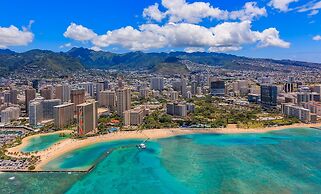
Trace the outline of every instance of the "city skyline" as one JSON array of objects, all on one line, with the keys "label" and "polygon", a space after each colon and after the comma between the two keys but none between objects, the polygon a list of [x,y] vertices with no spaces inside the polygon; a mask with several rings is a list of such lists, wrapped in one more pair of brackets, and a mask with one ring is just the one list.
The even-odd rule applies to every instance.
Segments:
[{"label": "city skyline", "polygon": [[14,2],[4,1],[0,9],[0,18],[4,18],[0,21],[0,48],[6,48],[21,52],[32,49],[46,49],[56,51],[65,51],[75,46],[120,53],[132,51],[157,52],[184,51],[190,52],[194,51],[221,52],[244,56],[321,62],[321,58],[317,55],[321,48],[320,42],[321,26],[318,20],[320,16],[319,11],[321,7],[319,1],[287,0],[241,1],[230,3],[219,0],[215,1],[191,0],[134,1],[124,0],[115,2],[94,0],[91,4],[59,1],[51,2],[37,2],[37,6],[19,0]]}]

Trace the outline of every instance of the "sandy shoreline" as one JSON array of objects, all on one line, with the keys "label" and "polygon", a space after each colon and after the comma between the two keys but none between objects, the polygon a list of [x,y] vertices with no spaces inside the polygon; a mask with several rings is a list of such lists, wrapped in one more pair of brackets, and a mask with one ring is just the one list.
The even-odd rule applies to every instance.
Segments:
[{"label": "sandy shoreline", "polygon": [[68,133],[68,134],[72,132],[71,130],[60,130],[62,131],[57,131],[49,133],[44,133],[28,136],[24,138],[23,139],[21,144],[15,147],[11,148],[8,149],[9,152],[20,152],[22,149],[23,148],[27,146],[32,138],[48,135],[55,134],[64,133]]},{"label": "sandy shoreline", "polygon": [[[286,126],[275,127],[254,129],[245,129],[237,128],[236,125],[230,125],[226,128],[197,129],[174,128],[170,129],[153,129],[141,131],[124,131],[103,135],[93,137],[89,137],[85,139],[80,140],[72,139],[68,139],[60,141],[44,151],[40,151],[35,155],[40,156],[41,160],[39,164],[37,165],[35,170],[42,170],[45,165],[52,160],[64,154],[77,149],[90,145],[97,143],[119,140],[134,139],[144,139],[148,138],[153,139],[158,139],[170,137],[180,135],[204,133],[236,134],[237,133],[262,133],[292,128],[297,128],[320,127],[321,123],[315,124],[297,124]],[[12,152],[19,152],[24,145],[27,145],[29,139],[35,136],[31,136],[23,139],[23,143],[17,147],[11,148],[7,151]],[[55,133],[60,133],[64,131],[60,131]],[[47,135],[45,134],[39,134],[42,135]]]}]

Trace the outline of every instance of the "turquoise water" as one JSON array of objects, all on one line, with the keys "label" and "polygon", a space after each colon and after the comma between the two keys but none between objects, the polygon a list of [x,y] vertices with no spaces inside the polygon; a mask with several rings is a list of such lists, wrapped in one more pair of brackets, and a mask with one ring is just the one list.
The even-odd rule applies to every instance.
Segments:
[{"label": "turquoise water", "polygon": [[[89,173],[45,173],[35,174],[31,173],[21,174],[6,173],[0,174],[0,193],[155,193],[284,193],[320,193],[321,187],[321,131],[310,129],[293,129],[263,134],[249,134],[219,135],[211,134],[187,135],[147,142],[148,150],[140,151],[133,146],[115,150],[108,157],[104,159]],[[139,140],[131,140],[96,144],[64,155],[49,163],[45,168],[52,169],[86,169],[104,152],[113,147],[136,144]],[[15,176],[14,180],[8,179]]]},{"label": "turquoise water", "polygon": [[68,138],[66,137],[60,137],[59,134],[47,134],[49,135],[44,135],[32,137],[29,141],[27,145],[23,148],[20,150],[23,152],[31,152],[44,150],[48,148],[54,144],[62,140]]}]

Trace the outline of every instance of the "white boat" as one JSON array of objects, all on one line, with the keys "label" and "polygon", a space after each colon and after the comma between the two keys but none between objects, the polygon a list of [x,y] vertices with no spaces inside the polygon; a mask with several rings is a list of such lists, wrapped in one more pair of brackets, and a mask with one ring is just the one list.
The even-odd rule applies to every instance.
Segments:
[{"label": "white boat", "polygon": [[14,180],[16,178],[14,177],[10,177],[9,180]]},{"label": "white boat", "polygon": [[146,145],[143,143],[140,144],[136,146],[140,149],[146,149]]}]

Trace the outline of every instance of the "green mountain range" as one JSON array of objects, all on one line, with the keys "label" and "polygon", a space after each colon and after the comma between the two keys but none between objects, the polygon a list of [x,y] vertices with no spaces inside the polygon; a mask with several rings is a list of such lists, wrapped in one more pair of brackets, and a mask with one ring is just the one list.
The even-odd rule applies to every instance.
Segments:
[{"label": "green mountain range", "polygon": [[320,69],[321,65],[317,63],[313,63],[285,60],[259,59],[249,58],[220,53],[207,53],[203,52],[189,53],[184,52],[154,53],[132,52],[120,54],[102,51],[95,51],[84,48],[73,48],[66,52],[56,52],[45,50],[31,50],[23,53],[19,53],[9,50],[0,50],[0,75],[4,75],[9,73],[23,71],[27,72],[33,70],[59,72],[64,72],[75,71],[83,69],[105,69],[128,70],[141,70],[162,73],[188,73],[189,70],[183,61],[188,61],[195,64],[202,64],[221,67],[226,69],[239,70],[258,70],[262,71],[269,70],[283,70],[288,71],[291,69],[313,68]]}]

